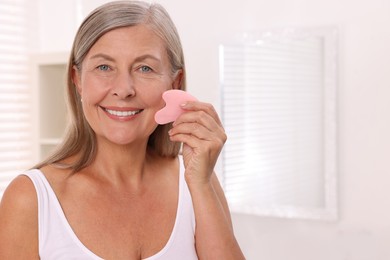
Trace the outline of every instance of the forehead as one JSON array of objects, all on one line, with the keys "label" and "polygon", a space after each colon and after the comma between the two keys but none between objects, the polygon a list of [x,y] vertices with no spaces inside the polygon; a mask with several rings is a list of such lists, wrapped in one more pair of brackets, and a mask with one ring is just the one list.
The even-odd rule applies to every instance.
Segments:
[{"label": "forehead", "polygon": [[123,27],[114,29],[103,34],[90,49],[89,54],[92,54],[98,52],[107,52],[112,54],[128,56],[129,55],[137,55],[146,54],[143,52],[148,52],[155,55],[160,54],[158,55],[166,56],[166,44],[152,29],[145,25],[137,25],[135,26]]}]

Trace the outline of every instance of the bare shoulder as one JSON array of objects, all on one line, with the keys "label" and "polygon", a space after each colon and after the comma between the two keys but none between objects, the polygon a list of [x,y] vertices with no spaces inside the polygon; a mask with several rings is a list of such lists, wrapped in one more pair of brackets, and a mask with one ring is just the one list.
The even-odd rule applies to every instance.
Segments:
[{"label": "bare shoulder", "polygon": [[37,195],[33,184],[27,176],[20,175],[12,181],[4,192],[0,205],[0,259],[29,259],[37,258],[38,254],[38,216]]},{"label": "bare shoulder", "polygon": [[40,170],[45,177],[49,182],[50,184],[55,183],[62,182],[72,175],[72,173],[71,169],[64,168],[53,166],[55,165],[47,165],[41,168],[40,169]]},{"label": "bare shoulder", "polygon": [[18,210],[26,211],[23,213],[36,213],[37,205],[37,199],[36,192],[34,186],[32,182],[28,177],[24,175],[20,175],[13,180],[8,186],[3,195],[0,206],[0,213],[3,213],[3,210],[20,211]]}]

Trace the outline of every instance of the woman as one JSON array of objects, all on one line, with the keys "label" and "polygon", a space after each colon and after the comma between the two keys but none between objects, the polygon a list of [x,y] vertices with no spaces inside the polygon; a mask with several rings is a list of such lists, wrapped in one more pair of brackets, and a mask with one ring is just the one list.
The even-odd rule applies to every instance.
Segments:
[{"label": "woman", "polygon": [[[170,89],[185,89],[185,69],[181,43],[174,25],[166,12],[160,5],[129,1],[119,1],[104,5],[92,12],[81,25],[74,41],[68,67],[68,96],[71,118],[68,134],[59,148],[51,157],[15,179],[6,190],[0,208],[0,259],[212,259],[244,259],[234,236],[229,212],[225,197],[213,169],[226,138],[223,128],[217,114],[211,105],[195,101],[183,104],[184,113],[173,124],[157,125],[154,120],[155,113],[164,106],[161,93]],[[177,156],[183,142],[183,156]]]}]

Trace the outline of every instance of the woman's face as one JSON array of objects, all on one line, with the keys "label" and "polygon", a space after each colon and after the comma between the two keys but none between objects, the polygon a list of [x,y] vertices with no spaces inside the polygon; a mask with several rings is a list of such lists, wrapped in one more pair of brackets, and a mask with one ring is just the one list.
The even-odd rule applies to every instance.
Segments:
[{"label": "woman's face", "polygon": [[161,94],[166,90],[179,87],[181,75],[173,76],[164,42],[150,29],[143,25],[114,29],[106,33],[93,45],[83,62],[80,70],[74,69],[73,79],[82,98],[82,105],[85,116],[90,125],[95,132],[98,139],[103,138],[111,142],[124,145],[137,141],[146,141],[157,125],[154,120],[155,113],[164,106]]}]

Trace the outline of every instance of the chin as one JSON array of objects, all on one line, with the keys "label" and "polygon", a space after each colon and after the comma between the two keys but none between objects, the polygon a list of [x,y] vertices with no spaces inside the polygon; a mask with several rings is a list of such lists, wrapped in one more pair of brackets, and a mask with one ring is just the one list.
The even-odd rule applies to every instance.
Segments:
[{"label": "chin", "polygon": [[133,144],[137,144],[139,147],[140,143],[148,142],[147,141],[148,137],[134,137],[134,135],[131,136],[127,135],[118,135],[112,136],[112,135],[105,138],[111,143],[115,145],[126,146]]}]

